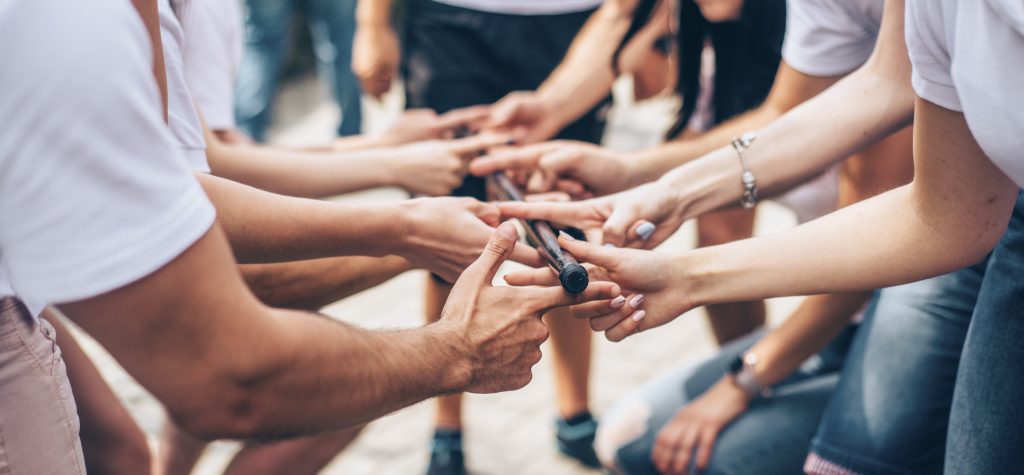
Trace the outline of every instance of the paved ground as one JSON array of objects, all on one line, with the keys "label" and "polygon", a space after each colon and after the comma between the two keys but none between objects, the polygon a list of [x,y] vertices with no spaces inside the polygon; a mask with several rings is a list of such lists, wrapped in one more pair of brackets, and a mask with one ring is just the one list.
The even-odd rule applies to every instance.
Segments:
[{"label": "paved ground", "polygon": [[[468,397],[465,405],[468,465],[475,474],[595,474],[559,456],[553,446],[553,401],[551,368],[545,360],[534,370],[535,380],[522,390],[511,393]],[[635,336],[622,343],[610,343],[598,336],[596,340],[592,389],[593,409],[598,415],[613,402],[649,378],[678,365],[697,361],[715,351],[702,310],[693,311],[660,329]],[[353,446],[338,456],[323,472],[329,474],[421,474],[426,462],[432,412],[430,403],[420,403],[374,422]],[[371,328],[417,326],[421,321],[424,272],[410,272],[378,287],[330,306],[325,312],[344,321]],[[329,138],[338,113],[311,79],[292,84],[282,97],[279,120],[272,135],[275,142],[296,144],[321,142]],[[628,105],[613,111],[607,141],[613,147],[636,148],[655,142],[667,121],[671,105],[663,101],[641,106]],[[164,419],[159,405],[112,361],[95,343],[87,342],[87,348],[99,361],[102,370],[131,409],[152,441]],[[196,473],[219,474],[238,446],[233,442],[215,443],[201,461]],[[770,232],[788,227],[794,222],[791,215],[780,207],[767,204],[758,219],[758,232]],[[392,96],[385,105],[367,104],[368,129],[377,130],[397,111],[397,96]],[[689,249],[694,241],[693,224],[687,225],[661,249],[667,251]],[[352,200],[390,200],[403,198],[397,190],[377,190],[341,198]],[[770,316],[775,323],[797,304],[795,298],[770,301]]]}]

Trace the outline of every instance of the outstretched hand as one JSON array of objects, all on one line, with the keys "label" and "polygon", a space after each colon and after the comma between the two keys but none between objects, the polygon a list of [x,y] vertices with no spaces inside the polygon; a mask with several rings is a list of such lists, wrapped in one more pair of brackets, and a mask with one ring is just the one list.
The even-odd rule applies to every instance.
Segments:
[{"label": "outstretched hand", "polygon": [[[563,232],[559,237],[559,244],[582,262],[587,262],[599,268],[590,271],[601,279],[607,279],[620,285],[625,293],[631,294],[628,298],[614,299],[610,302],[587,303],[574,306],[571,311],[574,317],[589,319],[592,330],[604,332],[609,341],[619,341],[637,332],[656,327],[669,322],[691,308],[684,282],[679,279],[671,256],[648,251],[607,247],[576,240]],[[532,269],[506,275],[504,280],[513,285],[546,285],[552,277],[549,269]]]},{"label": "outstretched hand", "polygon": [[515,148],[499,149],[472,161],[469,170],[473,175],[482,176],[503,170],[518,173],[533,174],[527,183],[526,191],[533,193],[556,191],[566,192],[576,198],[607,194],[624,190],[631,185],[630,170],[625,159],[617,152],[595,145],[583,142],[562,140],[547,142]]},{"label": "outstretched hand", "polygon": [[652,182],[627,191],[604,197],[575,202],[504,202],[498,204],[503,219],[510,218],[545,220],[580,228],[586,231],[600,231],[604,243],[620,247],[651,249],[672,235],[683,223],[685,210],[679,207],[675,193],[660,182]]},{"label": "outstretched hand", "polygon": [[526,385],[532,379],[531,368],[541,359],[540,344],[547,339],[548,331],[541,319],[542,315],[554,308],[594,301],[602,301],[614,298],[620,291],[619,286],[609,282],[592,281],[581,294],[569,294],[558,286],[536,287],[494,287],[492,282],[499,267],[518,247],[515,225],[504,223],[493,233],[479,257],[465,271],[455,284],[444,307],[439,325],[447,327],[463,342],[461,352],[466,362],[466,390],[470,392],[487,393],[517,389]]}]

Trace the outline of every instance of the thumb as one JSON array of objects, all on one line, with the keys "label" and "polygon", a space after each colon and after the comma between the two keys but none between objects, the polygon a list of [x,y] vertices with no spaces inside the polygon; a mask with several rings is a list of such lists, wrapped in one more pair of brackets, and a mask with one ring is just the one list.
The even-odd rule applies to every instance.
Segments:
[{"label": "thumb", "polygon": [[640,218],[638,217],[634,207],[629,205],[621,206],[614,207],[608,218],[605,222],[602,228],[603,242],[614,246],[621,247],[625,245],[627,234],[630,229]]},{"label": "thumb", "polygon": [[481,255],[465,270],[459,279],[460,283],[465,280],[475,286],[481,286],[490,285],[499,267],[512,253],[515,247],[518,236],[515,225],[510,222],[505,222],[500,225],[492,235]]},{"label": "thumb", "polygon": [[619,261],[619,255],[622,251],[618,249],[606,247],[575,239],[565,232],[559,232],[559,243],[563,248],[571,253],[581,262],[587,262],[598,266],[610,268],[616,267]]},{"label": "thumb", "polygon": [[476,155],[492,147],[503,145],[508,145],[510,137],[504,134],[499,134],[486,133],[452,140],[447,142],[448,150],[452,153],[461,156],[468,156],[474,159]]}]

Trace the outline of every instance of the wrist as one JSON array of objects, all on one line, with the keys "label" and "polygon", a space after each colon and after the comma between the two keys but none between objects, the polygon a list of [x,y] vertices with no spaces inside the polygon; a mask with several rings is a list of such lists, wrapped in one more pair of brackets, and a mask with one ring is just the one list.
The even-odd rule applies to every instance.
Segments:
[{"label": "wrist", "polygon": [[716,383],[717,396],[727,399],[735,403],[747,406],[753,399],[744,389],[739,386],[731,375],[727,374]]},{"label": "wrist", "polygon": [[423,328],[429,340],[430,352],[437,355],[436,367],[441,371],[438,375],[438,389],[440,394],[446,394],[462,392],[469,388],[472,382],[473,367],[466,340],[454,325],[442,319],[442,320]]}]

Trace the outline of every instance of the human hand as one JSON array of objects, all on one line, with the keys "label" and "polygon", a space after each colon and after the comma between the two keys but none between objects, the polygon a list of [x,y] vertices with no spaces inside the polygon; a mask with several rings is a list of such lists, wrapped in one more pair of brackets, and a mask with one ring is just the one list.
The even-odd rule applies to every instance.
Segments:
[{"label": "human hand", "polygon": [[379,25],[361,25],[357,29],[353,40],[352,63],[353,73],[359,78],[363,91],[378,100],[391,88],[392,82],[397,75],[400,55],[398,39],[394,32],[389,26]]},{"label": "human hand", "polygon": [[494,287],[491,283],[499,267],[518,247],[515,225],[504,222],[490,238],[480,257],[473,262],[456,282],[442,311],[439,325],[450,328],[461,343],[461,352],[467,363],[467,392],[488,393],[518,389],[526,385],[532,379],[531,368],[541,359],[540,344],[547,339],[548,331],[540,317],[553,308],[586,302],[610,299],[619,294],[618,286],[609,282],[592,281],[581,294],[569,294],[559,287]]},{"label": "human hand", "polygon": [[658,245],[678,230],[685,218],[685,209],[677,195],[668,185],[659,181],[646,184],[626,191],[603,197],[574,202],[503,202],[498,204],[503,218],[533,219],[550,221],[580,228],[588,232],[599,231],[604,243],[620,247],[633,247],[650,249]]},{"label": "human hand", "polygon": [[487,106],[473,106],[465,108],[458,109],[439,115],[430,109],[413,109],[405,111],[394,124],[385,131],[377,138],[376,143],[383,146],[396,146],[424,140],[443,139],[454,138],[456,130],[463,129],[470,131],[477,131],[480,127],[479,122],[487,117],[488,111]]},{"label": "human hand", "polygon": [[[396,253],[417,267],[426,269],[438,275],[448,282],[454,282],[468,265],[475,261],[484,249],[493,230],[500,222],[500,214],[495,205],[468,198],[441,197],[437,198],[421,198],[404,201],[398,204],[402,223],[396,233],[399,239]],[[545,262],[535,249],[525,244],[516,244],[511,252],[510,259],[534,267],[544,266]]]},{"label": "human hand", "polygon": [[[559,237],[559,244],[579,260],[598,267],[587,267],[594,278],[616,282],[628,296],[608,303],[587,303],[574,306],[571,310],[574,317],[589,319],[592,330],[603,332],[608,340],[617,342],[637,332],[663,325],[673,320],[692,307],[684,280],[678,276],[678,268],[672,256],[643,250],[606,247],[577,240],[562,232]],[[538,268],[507,274],[504,279],[512,285],[546,285],[551,279],[551,270]]]},{"label": "human hand", "polygon": [[630,168],[622,155],[612,150],[584,142],[560,140],[513,148],[502,148],[473,160],[470,164],[469,172],[477,176],[483,176],[502,170],[517,173],[534,172],[527,182],[527,192],[534,193],[561,191],[577,198],[608,194],[629,188],[631,183]]},{"label": "human hand", "polygon": [[[678,411],[671,420],[658,433],[651,456],[655,466],[662,475],[685,475],[690,473],[691,460],[698,472],[703,471],[710,460],[715,441],[721,430],[746,410],[750,399],[726,377],[720,380],[703,394]],[[694,461],[694,450],[697,456]]]},{"label": "human hand", "polygon": [[468,161],[490,147],[506,143],[507,137],[493,134],[480,134],[480,135],[450,140],[434,140],[414,143],[394,148],[385,160],[391,177],[389,182],[414,194],[433,196],[447,195],[463,181]]},{"label": "human hand", "polygon": [[529,144],[547,140],[555,136],[564,126],[562,122],[547,103],[536,92],[528,91],[517,91],[508,94],[491,106],[490,118],[487,123],[487,127],[495,130],[511,132],[518,144]]}]

